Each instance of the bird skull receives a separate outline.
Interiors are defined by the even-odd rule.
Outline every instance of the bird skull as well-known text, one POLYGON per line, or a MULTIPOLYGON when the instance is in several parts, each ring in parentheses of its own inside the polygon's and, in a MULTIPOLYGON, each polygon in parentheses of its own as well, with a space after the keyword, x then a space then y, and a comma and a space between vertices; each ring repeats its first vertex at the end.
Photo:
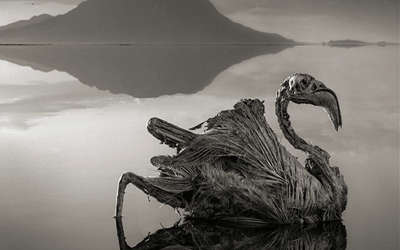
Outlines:
POLYGON ((334 126, 337 131, 342 125, 342 121, 340 108, 339 104, 338 99, 334 91, 328 88, 321 82, 317 80, 310 75, 301 73, 297 73, 290 76, 284 81, 283 85, 283 89, 285 89, 287 98, 291 101, 298 104, 312 104, 312 105, 324 107, 328 113, 334 126))

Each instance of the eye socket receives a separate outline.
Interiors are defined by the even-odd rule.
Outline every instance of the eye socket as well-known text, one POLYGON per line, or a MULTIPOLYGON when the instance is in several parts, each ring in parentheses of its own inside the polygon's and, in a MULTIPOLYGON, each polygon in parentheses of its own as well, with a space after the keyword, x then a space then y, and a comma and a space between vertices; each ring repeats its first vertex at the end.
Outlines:
POLYGON ((301 81, 301 83, 306 89, 309 85, 309 82, 304 79, 301 81))
POLYGON ((311 90, 314 91, 317 89, 316 83, 315 85, 314 83, 311 87, 311 90))

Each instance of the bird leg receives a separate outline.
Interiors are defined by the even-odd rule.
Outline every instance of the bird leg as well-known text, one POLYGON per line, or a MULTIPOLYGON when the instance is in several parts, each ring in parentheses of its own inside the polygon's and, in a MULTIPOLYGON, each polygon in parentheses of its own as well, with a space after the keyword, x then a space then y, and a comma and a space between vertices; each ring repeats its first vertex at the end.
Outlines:
POLYGON ((122 219, 121 217, 117 217, 115 218, 116 222, 116 225, 117 233, 120 249, 121 250, 128 250, 133 249, 133 248, 129 246, 126 240, 122 219))
POLYGON ((138 188, 146 194, 151 196, 158 200, 159 202, 167 204, 174 208, 183 207, 185 206, 184 201, 179 193, 186 191, 191 189, 191 183, 187 183, 189 181, 183 178, 167 179, 160 177, 150 178, 146 178, 142 177, 130 172, 127 172, 122 175, 119 182, 118 191, 116 201, 116 213, 115 217, 121 217, 123 208, 125 191, 128 184, 132 184, 138 188), (175 186, 178 187, 178 190, 174 189, 175 186))
POLYGON ((119 181, 118 191, 117 195, 116 206, 116 213, 115 217, 117 218, 122 217, 122 212, 123 208, 124 198, 126 188, 129 183, 134 183, 135 179, 137 176, 132 173, 128 172, 122 175, 119 181))

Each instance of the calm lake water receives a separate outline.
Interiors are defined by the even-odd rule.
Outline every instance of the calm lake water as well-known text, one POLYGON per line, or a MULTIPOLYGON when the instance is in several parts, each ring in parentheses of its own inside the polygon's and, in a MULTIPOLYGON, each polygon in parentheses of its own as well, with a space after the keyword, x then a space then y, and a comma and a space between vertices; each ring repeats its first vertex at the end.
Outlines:
MULTIPOLYGON (((148 161, 154 155, 174 153, 164 145, 161 145, 147 133, 146 124, 149 118, 156 116, 184 127, 191 127, 214 115, 221 110, 231 108, 234 103, 245 97, 266 99, 267 120, 285 144, 274 114, 275 93, 283 79, 292 72, 308 72, 323 82, 337 93, 342 108, 343 128, 337 132, 333 129, 326 113, 321 109, 304 105, 290 105, 290 112, 294 126, 303 137, 331 153, 333 164, 339 166, 349 187, 349 200, 343 223, 347 231, 347 249, 399 249, 399 111, 399 47, 382 47, 332 48, 321 46, 307 46, 290 48, 270 47, 166 47, 162 48, 144 47, 0 47, 0 249, 108 249, 119 249, 114 218, 115 195, 119 177, 125 170, 144 175, 153 175, 157 173, 148 161)), ((133 246, 158 229, 172 225, 180 218, 172 209, 152 200, 131 186, 127 189, 124 223, 127 241, 133 246)), ((288 146, 291 151, 303 160, 305 155, 288 146)))

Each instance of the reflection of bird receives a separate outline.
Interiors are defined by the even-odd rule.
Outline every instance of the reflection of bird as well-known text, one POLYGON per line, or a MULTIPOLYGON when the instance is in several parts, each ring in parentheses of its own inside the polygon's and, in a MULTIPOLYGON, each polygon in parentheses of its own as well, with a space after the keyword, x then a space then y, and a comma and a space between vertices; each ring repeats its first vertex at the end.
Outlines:
POLYGON ((159 168, 160 176, 155 178, 144 178, 131 173, 125 173, 120 180, 117 201, 116 216, 121 217, 125 187, 131 183, 158 200, 175 208, 183 208, 190 217, 229 221, 249 225, 263 225, 267 223, 311 223, 322 221, 339 220, 345 208, 347 199, 347 188, 337 167, 331 167, 329 163, 329 154, 317 146, 311 145, 297 135, 291 126, 287 109, 290 101, 299 104, 310 104, 323 107, 327 110, 336 130, 342 125, 340 109, 335 93, 310 75, 297 73, 287 78, 278 92, 276 102, 276 114, 285 138, 297 149, 304 151, 308 156, 304 168, 279 142, 276 136, 264 118, 264 106, 260 100, 243 100, 235 105, 233 110, 222 111, 215 117, 207 120, 207 131, 203 134, 196 134, 156 118, 151 119, 148 126, 149 132, 166 144, 178 149, 178 154, 172 157, 168 156, 153 157, 151 163, 159 168))
POLYGON ((280 226, 264 228, 240 228, 230 224, 224 225, 217 224, 217 225, 199 221, 194 222, 190 221, 186 221, 179 225, 175 225, 169 228, 161 229, 156 232, 149 235, 133 247, 130 247, 127 242, 121 218, 116 218, 116 224, 120 250, 135 250, 178 249, 182 250, 197 249, 211 249, 215 250, 238 249, 251 249, 255 250, 268 249, 300 249, 305 250, 326 249, 345 250, 347 245, 346 232, 346 227, 340 222, 335 222, 307 225, 285 226, 280 226))

